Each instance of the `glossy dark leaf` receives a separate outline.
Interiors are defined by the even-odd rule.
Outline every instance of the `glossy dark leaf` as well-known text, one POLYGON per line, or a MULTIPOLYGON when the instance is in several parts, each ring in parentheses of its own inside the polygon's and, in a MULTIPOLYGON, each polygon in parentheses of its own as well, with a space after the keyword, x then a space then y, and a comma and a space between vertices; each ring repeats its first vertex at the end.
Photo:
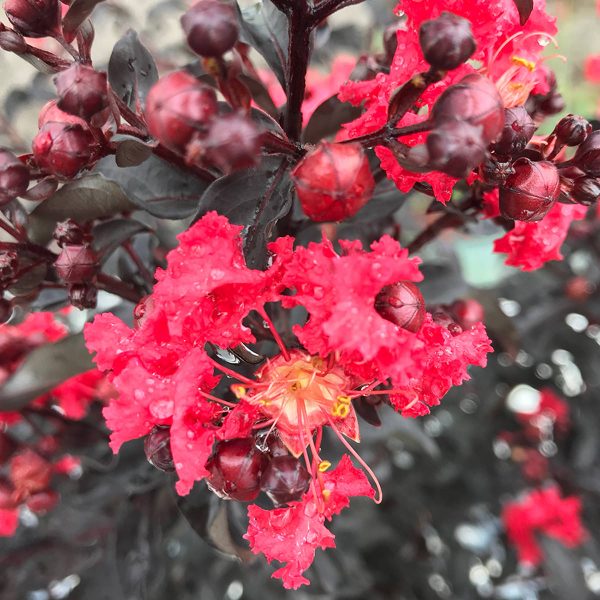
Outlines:
POLYGON ((111 156, 105 157, 97 163, 95 170, 103 175, 106 179, 119 185, 122 190, 133 204, 151 214, 160 218, 173 219, 180 219, 188 217, 196 212, 201 195, 210 184, 157 157, 152 155, 140 165, 136 166, 121 168, 116 163, 115 157, 111 156))
POLYGON ((288 172, 288 165, 285 159, 266 159, 259 167, 239 171, 219 179, 210 186, 202 197, 196 219, 213 210, 225 216, 233 223, 245 225, 244 240, 244 250, 248 264, 253 268, 260 268, 266 266, 266 245, 278 220, 288 213, 292 204, 292 185, 288 172))
POLYGON ((97 174, 91 174, 67 183, 48 199, 37 207, 30 215, 29 228, 30 237, 38 243, 46 243, 50 238, 57 222, 69 218, 82 223, 98 218, 112 216, 122 212, 133 210, 134 207, 117 184, 108 180, 97 174))
POLYGON ((280 83, 285 87, 285 73, 287 60, 288 40, 288 19, 282 12, 278 10, 270 0, 264 0, 240 9, 241 34, 240 40, 250 45, 262 55, 277 77, 280 83))
POLYGON ((66 39, 69 41, 73 39, 75 33, 79 27, 92 13, 96 5, 104 1, 105 0, 73 0, 63 20, 63 33, 66 39))
POLYGON ((11 411, 18 410, 26 405, 34 399, 47 392, 69 378, 93 368, 91 357, 85 346, 83 334, 76 334, 63 339, 55 343, 43 345, 30 353, 18 369, 0 388, 0 411, 11 411))
POLYGON ((249 90, 256 104, 271 116, 277 118, 279 111, 275 105, 265 85, 259 80, 242 73, 239 77, 249 90))
POLYGON ((534 5, 533 0, 513 0, 513 1, 517 8, 519 13, 520 24, 521 26, 525 25, 529 18, 533 9, 534 5))
POLYGON ((318 106, 310 118, 303 133, 303 141, 307 143, 313 144, 317 143, 321 140, 337 133, 343 124, 351 121, 357 118, 361 113, 361 108, 353 106, 346 102, 342 102, 338 99, 337 95, 333 95, 318 106))
POLYGON ((194 487, 188 496, 177 498, 177 505, 182 514, 197 534, 208 544, 227 555, 239 559, 243 562, 251 562, 253 558, 251 551, 238 540, 238 535, 243 526, 236 522, 239 517, 231 506, 235 503, 220 499, 205 486, 204 482, 194 487))
POLYGON ((109 82, 116 94, 135 111, 137 99, 143 105, 149 90, 158 79, 158 72, 152 56, 145 46, 141 43, 136 32, 130 29, 115 45, 109 60, 108 73, 109 82))
POLYGON ((123 136, 124 139, 114 139, 118 137, 114 135, 113 140, 117 144, 115 158, 117 166, 122 167, 126 167, 137 166, 141 164, 150 157, 153 151, 153 147, 137 139, 123 136))
POLYGON ((101 258, 105 259, 121 245, 140 233, 146 233, 150 231, 149 227, 138 221, 130 219, 115 219, 109 221, 103 222, 95 226, 92 231, 93 241, 93 247, 101 258))

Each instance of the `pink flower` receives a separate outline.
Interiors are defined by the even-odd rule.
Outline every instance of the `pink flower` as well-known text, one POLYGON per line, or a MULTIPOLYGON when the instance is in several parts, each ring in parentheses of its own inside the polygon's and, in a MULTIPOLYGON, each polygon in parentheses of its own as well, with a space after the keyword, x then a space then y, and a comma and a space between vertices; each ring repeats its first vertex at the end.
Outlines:
POLYGON ((557 487, 550 487, 545 489, 532 491, 520 501, 507 504, 504 508, 502 515, 509 541, 515 546, 521 562, 537 566, 543 559, 542 551, 536 539, 536 534, 543 534, 559 541, 567 547, 572 548, 582 544, 587 534, 580 520, 581 508, 581 500, 574 496, 561 498, 557 487))

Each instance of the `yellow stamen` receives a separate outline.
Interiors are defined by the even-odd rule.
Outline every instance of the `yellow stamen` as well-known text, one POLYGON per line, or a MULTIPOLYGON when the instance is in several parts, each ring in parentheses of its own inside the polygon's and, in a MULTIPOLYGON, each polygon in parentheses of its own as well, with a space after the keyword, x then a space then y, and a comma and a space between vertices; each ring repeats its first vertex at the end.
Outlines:
POLYGON ((325 501, 329 501, 328 500, 331 494, 331 491, 326 489, 323 489, 322 494, 325 501))
POLYGON ((514 55, 511 58, 511 62, 516 65, 526 67, 531 73, 536 69, 536 63, 525 58, 514 55))
POLYGON ((233 393, 236 397, 238 399, 243 399, 247 394, 247 390, 243 385, 239 384, 233 384, 230 388, 233 393))
POLYGON ((319 463, 318 468, 319 472, 323 473, 324 472, 328 470, 331 466, 331 462, 327 461, 328 460, 324 460, 319 463))

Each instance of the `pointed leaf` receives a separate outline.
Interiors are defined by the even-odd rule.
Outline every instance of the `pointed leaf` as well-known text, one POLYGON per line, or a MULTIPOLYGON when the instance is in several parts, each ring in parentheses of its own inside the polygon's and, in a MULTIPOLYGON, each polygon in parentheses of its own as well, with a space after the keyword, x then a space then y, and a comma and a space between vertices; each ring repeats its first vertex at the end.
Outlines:
POLYGON ((80 26, 92 13, 96 5, 104 1, 105 0, 73 0, 63 20, 63 29, 64 37, 70 42, 73 38, 75 33, 80 26))

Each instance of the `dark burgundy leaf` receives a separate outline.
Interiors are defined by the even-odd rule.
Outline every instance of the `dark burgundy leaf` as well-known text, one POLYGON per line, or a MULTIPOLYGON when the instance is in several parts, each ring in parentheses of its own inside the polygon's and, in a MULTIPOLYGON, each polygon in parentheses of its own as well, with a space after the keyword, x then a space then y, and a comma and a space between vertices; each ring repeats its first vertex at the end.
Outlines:
POLYGON ((533 9, 534 5, 533 0, 513 0, 517 8, 519 13, 520 25, 523 26, 528 20, 533 9))
POLYGON ((333 95, 318 106, 310 118, 303 133, 303 141, 307 143, 313 144, 317 143, 321 140, 337 133, 343 124, 356 119, 361 113, 361 108, 339 100, 337 95, 333 95))
POLYGON ((131 219, 116 219, 103 222, 95 226, 92 231, 94 249, 103 261, 121 245, 130 240, 136 235, 140 233, 146 233, 151 230, 141 222, 131 219))
POLYGON ((63 33, 68 42, 74 38, 75 33, 80 26, 92 13, 96 5, 104 1, 105 0, 73 0, 69 8, 67 13, 63 19, 63 33))

